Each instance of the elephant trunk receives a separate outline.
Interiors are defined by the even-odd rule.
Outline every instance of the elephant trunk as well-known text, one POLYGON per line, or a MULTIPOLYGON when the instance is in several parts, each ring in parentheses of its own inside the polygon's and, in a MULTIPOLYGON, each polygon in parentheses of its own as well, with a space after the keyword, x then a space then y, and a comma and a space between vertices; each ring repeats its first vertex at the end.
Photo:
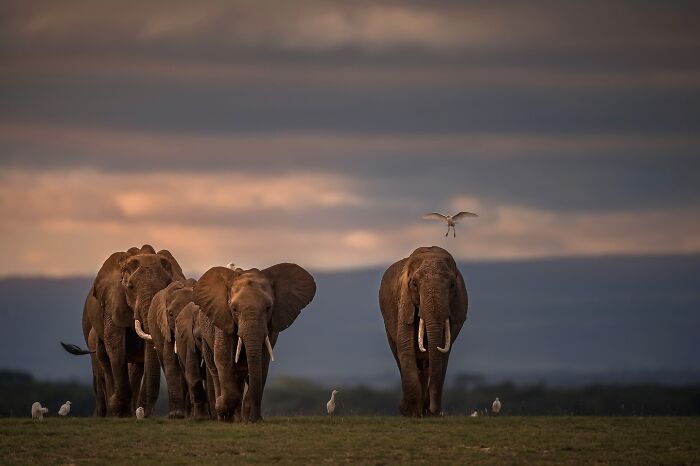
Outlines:
POLYGON ((442 299, 437 296, 431 296, 425 302, 422 310, 425 317, 425 323, 428 340, 428 345, 430 388, 430 411, 434 414, 439 411, 439 398, 442 391, 444 368, 444 354, 445 350, 449 350, 449 344, 446 338, 450 333, 445 327, 449 323, 449 319, 444 319, 442 316, 446 315, 445 308, 447 304, 446 300, 442 299))
POLYGON ((244 415, 249 421, 254 422, 260 419, 260 408, 262 396, 263 364, 263 349, 264 341, 263 336, 258 328, 252 329, 248 329, 242 327, 239 335, 245 347, 248 369, 248 390, 245 397, 250 399, 244 401, 244 406, 248 406, 249 412, 244 411, 244 415))
POLYGON ((250 411, 248 414, 248 420, 253 421, 257 421, 260 417, 260 407, 262 396, 262 343, 258 340, 252 340, 246 346, 246 351, 249 376, 248 383, 249 383, 247 396, 251 398, 248 404, 250 411))

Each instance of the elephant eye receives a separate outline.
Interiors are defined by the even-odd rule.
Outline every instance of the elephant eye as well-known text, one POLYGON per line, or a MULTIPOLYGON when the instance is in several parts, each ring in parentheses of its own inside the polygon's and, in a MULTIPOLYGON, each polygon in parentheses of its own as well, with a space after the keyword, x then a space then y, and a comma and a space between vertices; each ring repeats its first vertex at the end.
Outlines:
POLYGON ((133 283, 129 282, 127 283, 127 287, 129 290, 133 290, 134 288, 134 287, 133 283))
POLYGON ((412 288, 416 288, 416 283, 414 279, 411 279, 410 284, 410 285, 412 288))
POLYGON ((450 284, 450 288, 453 289, 455 288, 455 283, 453 280, 450 284))

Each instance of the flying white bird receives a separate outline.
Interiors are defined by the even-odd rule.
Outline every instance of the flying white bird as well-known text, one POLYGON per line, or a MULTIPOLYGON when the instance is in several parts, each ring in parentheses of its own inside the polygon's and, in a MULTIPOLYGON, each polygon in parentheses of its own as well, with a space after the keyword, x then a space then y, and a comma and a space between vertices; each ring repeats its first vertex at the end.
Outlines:
POLYGON ((138 420, 143 420, 145 417, 145 411, 143 407, 138 407, 135 413, 138 420))
POLYGON ((436 220, 446 222, 448 227, 447 231, 445 235, 447 237, 451 227, 453 232, 453 237, 456 237, 456 231, 455 226, 458 221, 464 218, 469 217, 478 217, 478 215, 473 213, 463 211, 451 216, 435 212, 424 214, 422 219, 436 220))
POLYGON ((498 414, 500 412, 501 408, 501 403, 498 397, 497 396, 495 400, 492 404, 492 408, 491 406, 492 411, 494 414, 498 414))
POLYGON ((338 392, 340 391, 334 390, 333 389, 330 400, 326 403, 327 411, 328 415, 333 415, 335 412, 336 408, 335 397, 338 392))
POLYGON ((31 410, 32 418, 35 419, 39 420, 43 420, 44 414, 48 413, 48 408, 44 407, 42 407, 40 402, 33 402, 31 410))
POLYGON ((63 404, 60 408, 58 412, 59 415, 64 417, 68 415, 70 411, 71 405, 71 401, 67 401, 67 402, 63 404))

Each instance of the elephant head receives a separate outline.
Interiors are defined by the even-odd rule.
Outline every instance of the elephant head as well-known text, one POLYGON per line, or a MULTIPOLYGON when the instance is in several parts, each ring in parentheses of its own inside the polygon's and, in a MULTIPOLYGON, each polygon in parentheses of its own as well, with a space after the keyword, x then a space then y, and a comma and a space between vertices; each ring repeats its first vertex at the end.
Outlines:
MULTIPOLYGON (((195 303, 200 306, 201 310, 226 336, 237 340, 236 355, 233 364, 237 364, 243 348, 245 349, 249 385, 248 396, 253 400, 260 400, 262 396, 262 363, 264 351, 269 352, 270 359, 274 360, 270 336, 286 329, 293 323, 303 308, 309 304, 315 295, 316 285, 312 276, 303 268, 295 264, 281 263, 263 270, 254 269, 248 270, 215 267, 206 272, 198 281, 195 287, 195 303)), ((259 413, 251 413, 251 419, 255 420, 259 413)))
MULTIPOLYGON (((193 293, 193 288, 196 283, 195 279, 188 279, 184 281, 173 281, 166 287, 155 295, 152 301, 148 312, 149 316, 149 329, 156 325, 163 338, 168 342, 173 341, 173 337, 175 330, 175 320, 180 312, 187 304, 192 302, 194 298, 193 293)), ((147 340, 152 340, 152 336, 144 332, 140 320, 135 320, 135 330, 140 337, 147 340)))
POLYGON ((127 303, 133 311, 133 316, 128 326, 133 325, 133 319, 142 322, 148 313, 148 309, 155 294, 166 287, 174 281, 185 281, 181 268, 171 254, 165 250, 155 253, 151 247, 146 245, 137 253, 128 254, 120 261, 121 283, 125 293, 127 303), (147 246, 150 250, 145 250, 147 246))

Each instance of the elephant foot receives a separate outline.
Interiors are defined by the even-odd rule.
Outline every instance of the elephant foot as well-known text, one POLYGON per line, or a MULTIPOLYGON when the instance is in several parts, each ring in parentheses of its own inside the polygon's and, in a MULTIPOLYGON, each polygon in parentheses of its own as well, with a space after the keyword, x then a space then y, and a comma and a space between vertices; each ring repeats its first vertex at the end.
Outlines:
POLYGON ((181 419, 185 417, 183 410, 171 410, 168 415, 168 418, 171 419, 181 419))
POLYGON ((400 413, 405 417, 421 417, 422 413, 418 403, 414 401, 402 400, 399 407, 400 413))
POLYGON ((207 403, 193 403, 193 418, 196 420, 203 420, 209 418, 209 411, 207 403))
POLYGON ((108 408, 108 415, 115 417, 131 417, 132 413, 129 400, 120 399, 113 395, 114 396, 110 397, 108 408))

